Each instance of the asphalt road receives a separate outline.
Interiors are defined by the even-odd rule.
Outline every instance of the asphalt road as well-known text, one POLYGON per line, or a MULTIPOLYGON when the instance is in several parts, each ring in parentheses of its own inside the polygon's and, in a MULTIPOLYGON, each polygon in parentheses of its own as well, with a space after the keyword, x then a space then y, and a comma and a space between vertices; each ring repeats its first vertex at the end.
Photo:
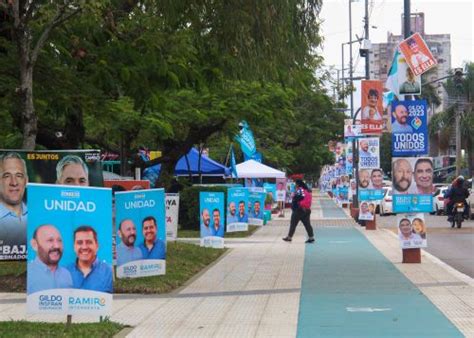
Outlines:
MULTIPOLYGON (((457 270, 473 278, 474 278, 474 220, 470 220, 463 222, 461 229, 451 228, 446 216, 438 216, 425 214, 425 223, 427 226, 427 247, 425 250, 457 270)), ((381 217, 377 214, 376 222, 378 228, 387 228, 397 233, 396 215, 393 215, 381 217)))

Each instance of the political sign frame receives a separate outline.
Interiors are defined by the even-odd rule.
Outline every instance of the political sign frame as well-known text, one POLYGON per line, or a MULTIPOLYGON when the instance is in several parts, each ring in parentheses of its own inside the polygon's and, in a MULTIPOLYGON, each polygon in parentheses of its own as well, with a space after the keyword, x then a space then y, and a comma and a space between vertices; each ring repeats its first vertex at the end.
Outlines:
POLYGON ((224 232, 225 222, 224 218, 225 212, 224 206, 225 200, 224 192, 208 192, 202 191, 199 193, 200 229, 201 238, 200 241, 200 245, 204 247, 220 248, 224 248, 224 232), (219 222, 219 230, 212 229, 211 223, 214 221, 214 213, 217 209, 220 217, 219 222), (206 228, 203 218, 203 213, 205 208, 209 214, 209 224, 206 228))
POLYGON ((248 189, 240 187, 236 187, 227 189, 227 201, 226 228, 226 232, 248 231, 248 213, 247 209, 248 201, 248 189), (235 216, 231 215, 230 204, 233 203, 235 207, 235 216), (240 213, 240 207, 243 202, 244 213, 241 217, 240 213))

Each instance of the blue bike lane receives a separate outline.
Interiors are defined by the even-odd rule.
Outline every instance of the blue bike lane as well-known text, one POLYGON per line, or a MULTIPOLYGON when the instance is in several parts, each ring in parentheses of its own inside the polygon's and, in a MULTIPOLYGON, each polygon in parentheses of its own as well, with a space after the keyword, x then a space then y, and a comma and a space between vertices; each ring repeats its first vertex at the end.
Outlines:
MULTIPOLYGON (((460 331, 389 261, 354 227, 331 227, 328 219, 328 226, 318 228, 316 232, 316 245, 307 245, 306 248, 297 333, 297 337, 463 337, 460 331)), ((331 200, 320 200, 324 218, 347 217, 331 200)))

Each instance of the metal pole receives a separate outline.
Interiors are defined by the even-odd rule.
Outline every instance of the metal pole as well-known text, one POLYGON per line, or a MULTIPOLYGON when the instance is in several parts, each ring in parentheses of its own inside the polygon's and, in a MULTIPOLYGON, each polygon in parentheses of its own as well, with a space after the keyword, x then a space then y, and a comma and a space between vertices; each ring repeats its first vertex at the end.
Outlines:
POLYGON ((353 92, 353 66, 352 45, 352 17, 351 4, 352 0, 349 0, 349 31, 350 57, 350 66, 349 64, 350 80, 351 100, 350 104, 351 114, 351 118, 353 118, 354 114, 353 92))
MULTIPOLYGON (((368 6, 368 0, 365 0, 365 26, 364 24, 365 32, 365 39, 368 40, 369 40, 369 25, 368 6)), ((370 50, 367 50, 366 56, 365 59, 365 76, 368 81, 370 79, 369 66, 370 68, 369 60, 370 54, 370 50)))
POLYGON ((411 34, 410 19, 411 14, 410 11, 410 0, 404 0, 404 38, 408 38, 411 34))
POLYGON ((344 86, 345 77, 344 72, 344 43, 341 44, 342 60, 342 88, 342 94, 343 92, 342 99, 342 103, 345 103, 344 86))
POLYGON ((457 106, 455 118, 456 138, 456 177, 460 176, 461 166, 461 143, 460 122, 460 103, 459 96, 458 94, 457 99, 458 103, 457 106))

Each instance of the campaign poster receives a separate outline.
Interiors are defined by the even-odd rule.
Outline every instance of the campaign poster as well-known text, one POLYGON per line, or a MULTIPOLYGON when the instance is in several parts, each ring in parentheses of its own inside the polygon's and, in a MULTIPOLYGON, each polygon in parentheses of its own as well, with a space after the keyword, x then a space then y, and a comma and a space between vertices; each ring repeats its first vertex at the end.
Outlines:
POLYGON ((357 189, 356 180, 354 179, 350 179, 350 184, 348 192, 349 201, 352 202, 353 200, 353 196, 356 195, 357 189))
POLYGON ((358 218, 359 220, 372 221, 374 220, 375 214, 376 204, 372 201, 360 201, 360 206, 358 218))
POLYGON ((380 167, 379 144, 379 138, 375 137, 373 138, 363 138, 358 140, 359 145, 358 149, 359 159, 359 169, 375 169, 380 167))
POLYGON ((408 65, 405 58, 402 54, 398 54, 397 63, 397 67, 398 86, 399 84, 398 93, 401 95, 421 95, 421 76, 416 76, 408 65))
POLYGON ((359 199, 362 200, 374 201, 383 199, 384 194, 383 187, 383 171, 380 167, 375 169, 363 169, 359 170, 359 199))
POLYGON ((342 142, 336 142, 335 151, 335 163, 339 163, 341 160, 341 159, 345 160, 345 144, 342 142))
POLYGON ((166 231, 166 235, 167 239, 172 240, 176 240, 178 231, 179 209, 179 193, 165 193, 165 209, 166 231))
POLYGON ((266 193, 253 190, 249 190, 249 202, 248 206, 249 218, 249 225, 263 225, 264 221, 264 217, 263 208, 265 200, 266 193))
POLYGON ((415 100, 413 101, 394 101, 392 104, 392 155, 395 157, 409 157, 429 154, 428 153, 428 139, 427 116, 427 104, 426 100, 415 100))
POLYGON ((433 197, 432 195, 435 190, 433 183, 433 171, 434 173, 432 158, 428 157, 419 157, 415 158, 412 157, 408 158, 392 158, 392 180, 393 202, 393 213, 400 213, 427 212, 432 212, 433 206, 433 197))
POLYGON ((2 179, 0 183, 0 260, 27 260, 26 228, 28 213, 25 190, 27 183, 44 183, 89 186, 103 186, 103 181, 99 150, 43 151, 8 150, 3 149, 0 152, 0 167, 2 179), (8 188, 14 185, 14 189, 8 188))
POLYGON ((104 187, 108 187, 113 189, 115 191, 120 191, 139 190, 150 189, 150 181, 146 180, 104 180, 104 187))
POLYGON ((265 206, 270 205, 270 206, 274 204, 276 201, 277 187, 275 183, 264 183, 263 187, 266 194, 265 202, 265 206))
POLYGON ((117 254, 117 278, 135 278, 148 276, 161 275, 166 274, 166 235, 165 212, 165 194, 164 189, 150 189, 145 190, 118 192, 115 195, 116 220, 117 244, 116 250, 117 254))
POLYGON ((352 175, 353 169, 353 152, 352 141, 348 141, 345 145, 346 149, 345 172, 345 174, 348 175, 352 175))
POLYGON ((205 247, 220 248, 224 248, 224 214, 225 216, 224 207, 224 193, 220 192, 200 192, 200 231, 201 237, 200 244, 205 247))
POLYGON ((248 213, 247 209, 248 201, 248 189, 238 187, 240 188, 229 188, 227 191, 227 203, 226 230, 227 232, 248 231, 248 213))
POLYGON ((361 87, 361 108, 362 106, 361 116, 362 134, 381 134, 383 127, 383 85, 381 81, 375 80, 363 80, 361 87))
POLYGON ((27 230, 28 247, 27 280, 27 312, 32 313, 106 315, 111 315, 112 309, 113 276, 112 261, 112 195, 110 189, 30 183, 27 187, 29 214, 27 230))
POLYGON ((399 48, 401 52, 405 58, 408 65, 412 70, 414 75, 417 76, 422 74, 437 65, 437 61, 433 56, 427 45, 419 33, 416 33, 404 40, 399 44, 399 48))
POLYGON ((362 135, 362 125, 360 124, 353 124, 353 120, 351 119, 344 119, 344 138, 351 140, 354 138, 363 136, 362 135))
POLYGON ((285 202, 286 198, 286 187, 287 183, 286 182, 286 178, 277 178, 276 181, 276 201, 279 202, 285 202))
POLYGON ((416 248, 423 248, 427 247, 426 226, 423 213, 412 213, 408 214, 398 214, 397 219, 398 235, 400 243, 400 247, 403 249, 416 248))

